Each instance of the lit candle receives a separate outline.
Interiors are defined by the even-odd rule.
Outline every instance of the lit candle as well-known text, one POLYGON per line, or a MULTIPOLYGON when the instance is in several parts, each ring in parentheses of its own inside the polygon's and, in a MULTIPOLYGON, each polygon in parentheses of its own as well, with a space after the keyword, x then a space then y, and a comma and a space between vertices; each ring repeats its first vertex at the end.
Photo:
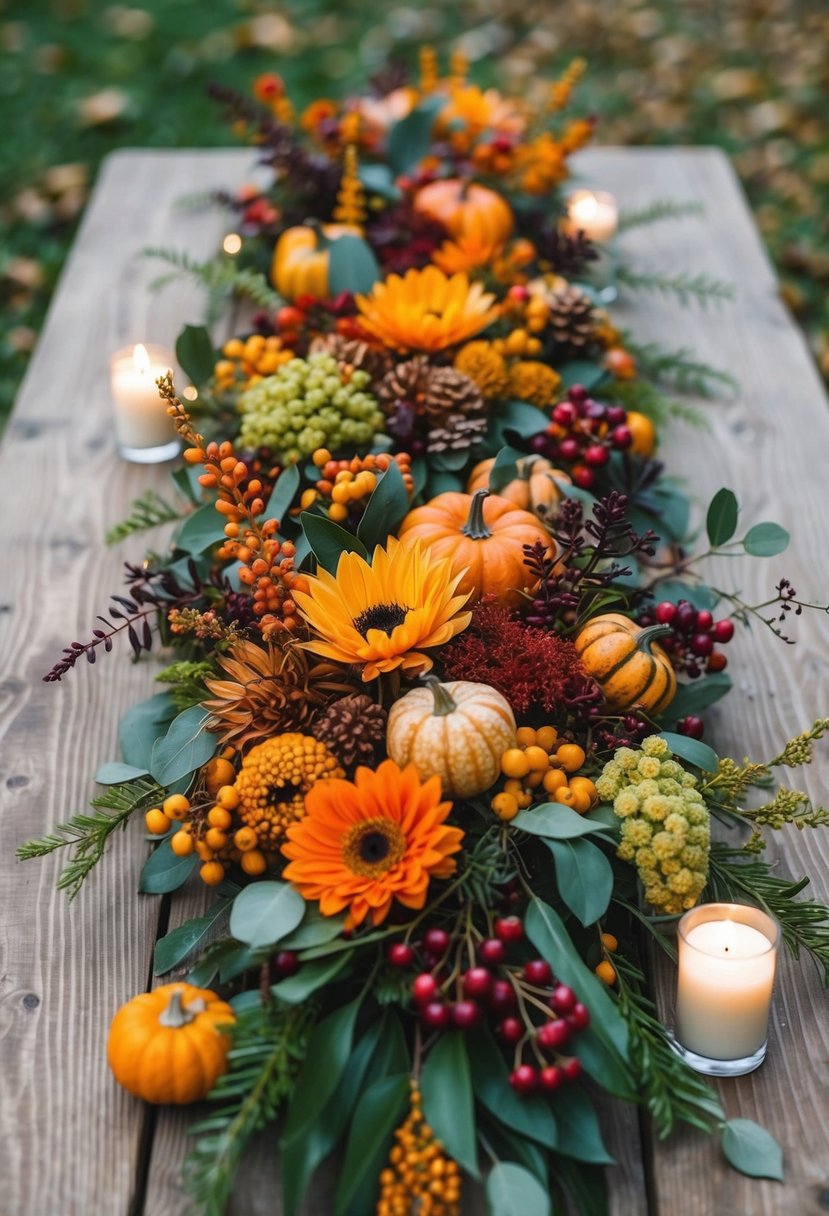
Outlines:
POLYGON ((757 1066, 764 1058, 776 961, 778 927, 772 919, 757 909, 741 905, 709 904, 693 909, 681 919, 678 930, 679 962, 676 1010, 676 1037, 681 1048, 711 1063, 713 1067, 699 1070, 736 1075, 757 1066))
POLYGON ((569 196, 567 203, 567 217, 571 231, 582 230, 589 239, 598 243, 607 243, 615 234, 618 227, 618 207, 615 197, 609 192, 580 189, 569 196))
POLYGON ((138 345, 114 353, 111 360, 111 386, 114 404, 115 432, 120 453, 129 460, 145 463, 169 459, 177 454, 179 446, 165 403, 159 396, 155 381, 173 365, 173 356, 161 348, 138 345))

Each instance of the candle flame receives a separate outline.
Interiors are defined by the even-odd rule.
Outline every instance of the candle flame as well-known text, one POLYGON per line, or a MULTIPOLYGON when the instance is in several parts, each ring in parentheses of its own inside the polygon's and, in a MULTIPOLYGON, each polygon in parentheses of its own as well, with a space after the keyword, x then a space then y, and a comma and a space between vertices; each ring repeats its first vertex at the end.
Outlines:
POLYGON ((137 344, 134 349, 133 356, 133 363, 136 371, 144 375, 148 373, 151 366, 151 362, 147 350, 143 344, 137 344))

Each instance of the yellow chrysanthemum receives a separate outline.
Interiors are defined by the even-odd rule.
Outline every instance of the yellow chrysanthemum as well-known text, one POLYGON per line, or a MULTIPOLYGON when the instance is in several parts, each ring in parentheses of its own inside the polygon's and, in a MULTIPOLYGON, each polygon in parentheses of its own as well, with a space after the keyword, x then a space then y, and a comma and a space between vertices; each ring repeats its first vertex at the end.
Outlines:
POLYGON ((557 372, 540 361, 526 360, 513 365, 509 373, 509 387, 512 394, 520 400, 533 404, 542 409, 552 404, 555 400, 562 379, 557 372))
POLYGON ((432 659, 420 649, 443 645, 468 626, 472 613, 462 611, 469 595, 454 593, 465 571, 453 575, 451 559, 434 557, 420 542, 405 547, 395 538, 390 536, 386 550, 377 545, 370 565, 356 553, 342 553, 335 577, 323 569, 311 580, 308 593, 293 593, 301 615, 320 637, 303 644, 308 650, 343 663, 361 665, 364 682, 402 666, 408 674, 419 674, 432 668, 432 659))
POLYGON ((477 384, 483 397, 488 400, 505 395, 508 390, 509 380, 506 363, 502 355, 496 351, 490 343, 485 340, 477 340, 467 344, 460 349, 455 357, 454 367, 477 384))
POLYGON ((453 855, 460 850, 464 832, 445 823, 453 804, 441 800, 441 784, 437 775, 422 783, 413 764, 401 770, 393 760, 386 760, 375 770, 358 767, 354 782, 335 780, 317 782, 305 798, 305 817, 288 827, 282 852, 290 861, 283 874, 307 900, 319 901, 321 914, 328 917, 349 908, 349 926, 361 924, 368 915, 376 926, 386 918, 395 899, 408 908, 422 909, 431 877, 447 878, 457 869, 453 855))
POLYGON ((402 352, 412 350, 437 351, 464 341, 482 330, 497 318, 498 310, 492 307, 495 297, 485 292, 480 283, 470 283, 466 274, 447 275, 431 264, 422 270, 410 269, 404 277, 393 274, 375 285, 370 295, 356 295, 356 301, 360 311, 362 326, 387 346, 402 352))

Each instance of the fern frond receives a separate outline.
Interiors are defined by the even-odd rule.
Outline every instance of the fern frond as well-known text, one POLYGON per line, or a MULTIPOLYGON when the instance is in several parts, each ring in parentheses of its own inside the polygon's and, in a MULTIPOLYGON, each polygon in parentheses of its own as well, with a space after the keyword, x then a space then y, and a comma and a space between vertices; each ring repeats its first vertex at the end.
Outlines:
POLYGON ((704 272, 693 274, 684 270, 674 274, 665 274, 655 271, 638 271, 623 263, 617 270, 617 278, 620 283, 635 291, 655 291, 665 295, 674 295, 684 308, 693 302, 704 309, 710 303, 719 303, 735 298, 735 289, 733 284, 716 279, 704 272))
POLYGON ((233 1045, 228 1053, 228 1070, 217 1082, 208 1098, 219 1109, 188 1129, 197 1140, 184 1165, 185 1186, 193 1197, 200 1216, 223 1216, 230 1197, 236 1172, 246 1145, 253 1134, 275 1118, 282 1104, 292 1091, 295 1077, 304 1058, 308 1035, 317 1012, 315 1005, 311 1002, 300 1006, 279 1007, 269 1004, 240 1012, 233 1028, 233 1045))
POLYGON ((664 220, 675 220, 695 216, 699 217, 705 214, 705 206, 700 201, 679 201, 667 199, 658 199, 636 211, 622 212, 619 219, 619 233, 625 232, 637 227, 644 226, 664 220))
POLYGON ((105 536, 106 544, 112 545, 134 534, 181 518, 181 512, 152 489, 148 490, 132 502, 129 516, 108 530, 105 536))
MULTIPOLYGON (((144 256, 160 260, 172 267, 172 276, 185 275, 197 279, 207 294, 207 321, 216 320, 233 296, 245 296, 260 308, 274 311, 284 304, 284 300, 270 286, 262 273, 247 267, 239 267, 234 259, 220 255, 203 262, 196 261, 183 251, 153 247, 142 250, 144 256)), ((169 273, 152 283, 153 288, 170 281, 169 273)))
POLYGON ((57 883, 57 890, 67 890, 70 902, 75 898, 88 875, 103 856, 110 836, 118 829, 123 829, 134 812, 147 810, 164 796, 165 790, 150 778, 139 778, 131 782, 109 786, 106 791, 91 803, 94 808, 104 808, 93 815, 81 813, 56 826, 54 833, 22 844, 17 850, 18 859, 25 860, 44 856, 67 845, 72 848, 71 860, 61 873, 57 883))
POLYGON ((739 387, 737 381, 730 373, 697 360, 689 348, 679 348, 675 350, 666 350, 656 343, 640 345, 626 337, 625 346, 636 359, 640 372, 656 383, 679 392, 706 398, 713 398, 723 391, 737 392, 739 387))

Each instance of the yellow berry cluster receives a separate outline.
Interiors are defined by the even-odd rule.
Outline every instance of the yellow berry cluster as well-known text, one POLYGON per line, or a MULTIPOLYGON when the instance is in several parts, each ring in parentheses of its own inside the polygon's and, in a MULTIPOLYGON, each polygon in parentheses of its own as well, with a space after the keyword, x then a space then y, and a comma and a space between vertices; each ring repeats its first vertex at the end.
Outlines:
POLYGON ((461 1188, 460 1171, 455 1161, 448 1157, 423 1116, 420 1093, 416 1083, 412 1082, 410 1110, 405 1122, 395 1132, 396 1143, 391 1149, 388 1166, 380 1173, 380 1195, 375 1216, 446 1216, 459 1216, 461 1188))
POLYGON ((300 500, 300 508, 307 510, 317 505, 325 508, 327 516, 336 523, 343 523, 349 517, 349 508, 354 504, 366 501, 376 487, 379 474, 386 471, 393 462, 397 464, 409 496, 414 493, 414 483, 411 471, 411 457, 406 453, 399 453, 394 456, 384 453, 337 460, 333 459, 328 449, 322 448, 313 453, 312 460, 315 466, 320 469, 322 476, 315 486, 305 491, 300 500))
POLYGON ((276 371, 279 366, 295 357, 294 352, 284 347, 281 338, 274 336, 266 337, 258 333, 250 336, 245 340, 234 338, 225 343, 222 349, 223 358, 215 364, 214 377, 218 391, 235 389, 244 390, 276 371))
POLYGON ((345 778, 345 773, 325 744, 310 736, 290 732, 266 740, 252 748, 245 758, 235 782, 234 791, 238 798, 237 811, 242 823, 255 832, 258 844, 267 852, 274 852, 279 848, 288 826, 303 816, 306 794, 318 780, 329 778, 345 778))
POLYGON ((516 746, 507 749, 501 756, 501 772, 507 778, 503 790, 491 799, 491 808, 501 820, 509 821, 522 809, 528 808, 536 795, 568 806, 579 813, 587 812, 597 802, 597 790, 591 779, 577 774, 586 759, 584 750, 577 744, 559 740, 556 728, 552 726, 543 726, 537 729, 525 726, 518 729, 516 746))
POLYGON ((234 813, 241 800, 232 783, 236 776, 234 766, 226 756, 213 758, 202 770, 201 775, 209 802, 192 801, 182 794, 169 795, 160 808, 148 810, 145 820, 148 831, 158 835, 166 834, 174 821, 181 824, 170 840, 172 850, 177 856, 186 857, 196 853, 201 861, 200 877, 208 886, 217 886, 223 879, 230 862, 238 862, 246 874, 254 876, 264 873, 267 868, 267 860, 259 845, 257 834, 244 826, 234 831, 234 813))
POLYGON ((514 329, 504 338, 495 339, 492 344, 495 352, 505 357, 515 357, 536 356, 542 352, 542 344, 540 339, 531 335, 526 327, 519 327, 514 329))

